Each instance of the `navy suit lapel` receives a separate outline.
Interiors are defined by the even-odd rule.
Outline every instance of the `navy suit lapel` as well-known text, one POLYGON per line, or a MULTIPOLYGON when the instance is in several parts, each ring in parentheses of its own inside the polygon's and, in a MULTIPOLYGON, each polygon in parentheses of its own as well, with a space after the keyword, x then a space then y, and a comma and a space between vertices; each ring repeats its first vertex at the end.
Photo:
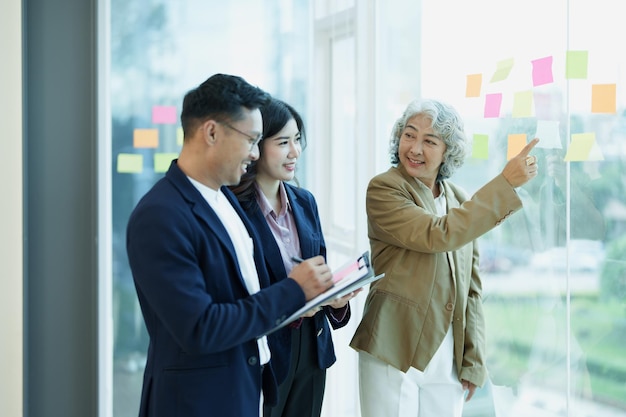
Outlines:
POLYGON ((314 231, 311 227, 300 201, 296 194, 293 191, 290 186, 285 185, 286 190, 290 203, 299 238, 301 252, 302 258, 306 259, 319 254, 314 252, 311 239, 309 237, 314 231))
MULTIPOLYGON (((205 199, 176 164, 177 160, 174 160, 166 174, 166 178, 177 188, 183 197, 188 203, 193 213, 211 230, 226 249, 237 265, 238 263, 235 249, 226 229, 218 216, 205 199)), ((239 268, 238 276, 243 288, 248 291, 239 268)), ((238 212, 240 216, 242 215, 240 208, 238 212)))
POLYGON ((265 262, 269 270, 271 276, 277 280, 281 279, 287 275, 287 272, 282 261, 282 255, 269 226, 266 221, 258 204, 255 202, 252 206, 251 212, 248 214, 263 244, 263 250, 265 254, 265 262))

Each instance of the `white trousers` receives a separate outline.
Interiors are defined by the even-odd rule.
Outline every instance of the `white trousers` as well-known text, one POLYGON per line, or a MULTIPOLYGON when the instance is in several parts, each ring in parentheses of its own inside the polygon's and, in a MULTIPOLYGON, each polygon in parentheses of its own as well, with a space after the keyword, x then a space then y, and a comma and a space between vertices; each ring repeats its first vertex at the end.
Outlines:
POLYGON ((372 356, 365 352, 359 352, 359 377, 361 417, 461 417, 464 403, 464 391, 458 379, 454 358, 454 349, 452 331, 452 326, 424 372, 411 368, 405 373, 372 356))

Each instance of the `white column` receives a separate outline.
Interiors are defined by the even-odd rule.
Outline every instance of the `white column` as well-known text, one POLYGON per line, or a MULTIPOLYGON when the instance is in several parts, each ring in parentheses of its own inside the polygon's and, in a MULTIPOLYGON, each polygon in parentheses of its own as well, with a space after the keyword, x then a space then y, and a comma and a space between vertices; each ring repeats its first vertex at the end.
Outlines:
POLYGON ((23 344, 24 325, 23 312, 23 187, 22 86, 22 2, 18 0, 3 0, 0 4, 0 100, 0 145, 0 218, 0 416, 23 416, 23 344))

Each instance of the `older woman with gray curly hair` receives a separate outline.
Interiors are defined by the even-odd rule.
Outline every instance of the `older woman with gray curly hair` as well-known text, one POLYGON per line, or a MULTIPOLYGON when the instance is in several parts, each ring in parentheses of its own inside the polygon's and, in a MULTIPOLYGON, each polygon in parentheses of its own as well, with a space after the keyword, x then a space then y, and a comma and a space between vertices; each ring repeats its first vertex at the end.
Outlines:
POLYGON ((385 277, 372 285, 368 294, 362 318, 350 345, 359 352, 359 380, 362 417, 458 417, 462 415, 464 392, 468 401, 477 387, 483 385, 487 376, 484 357, 484 323, 476 239, 498 225, 523 205, 515 190, 537 175, 536 158, 528 155, 539 139, 534 139, 517 155, 508 162, 501 173, 480 189, 470 198, 448 178, 464 163, 468 147, 462 119, 453 107, 436 100, 416 100, 410 103, 393 127, 390 144, 391 169, 372 178, 367 188, 366 207, 373 266, 377 274, 385 273, 385 277))

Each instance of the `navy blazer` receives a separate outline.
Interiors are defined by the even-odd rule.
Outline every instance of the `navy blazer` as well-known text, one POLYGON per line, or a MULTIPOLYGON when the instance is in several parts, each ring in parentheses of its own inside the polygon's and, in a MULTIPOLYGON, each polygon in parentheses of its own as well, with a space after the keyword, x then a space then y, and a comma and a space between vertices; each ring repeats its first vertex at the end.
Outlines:
MULTIPOLYGON (((299 239, 302 258, 306 259, 319 255, 326 257, 326 248, 321 226, 316 202, 312 194, 307 190, 284 183, 294 218, 299 239)), ((333 343, 328 320, 335 329, 345 326, 349 320, 351 314, 349 304, 341 309, 333 309, 326 306, 314 316, 316 333, 318 364, 321 370, 330 367, 336 360, 333 343), (341 321, 336 321, 332 315, 331 310, 340 317, 345 310, 345 315, 341 321)), ((264 243, 264 249, 265 259, 272 283, 280 282, 286 278, 288 273, 285 269, 280 250, 257 202, 256 200, 241 203, 264 243)), ((279 383, 283 381, 287 375, 290 363, 291 349, 291 328, 287 326, 269 335, 269 342, 272 355, 271 364, 279 383)))
POLYGON ((235 250, 226 230, 216 214, 178 166, 175 159, 167 172, 140 201, 132 213, 127 228, 127 253, 146 326, 150 337, 140 405, 140 417, 206 416, 237 417, 258 415, 261 388, 269 402, 275 401, 277 386, 271 366, 261 367, 256 339, 305 304, 305 296, 299 285, 290 278, 270 286, 261 243, 231 191, 223 186, 222 190, 242 219, 254 242, 254 257, 262 290, 252 295, 248 293, 239 268, 235 250))

